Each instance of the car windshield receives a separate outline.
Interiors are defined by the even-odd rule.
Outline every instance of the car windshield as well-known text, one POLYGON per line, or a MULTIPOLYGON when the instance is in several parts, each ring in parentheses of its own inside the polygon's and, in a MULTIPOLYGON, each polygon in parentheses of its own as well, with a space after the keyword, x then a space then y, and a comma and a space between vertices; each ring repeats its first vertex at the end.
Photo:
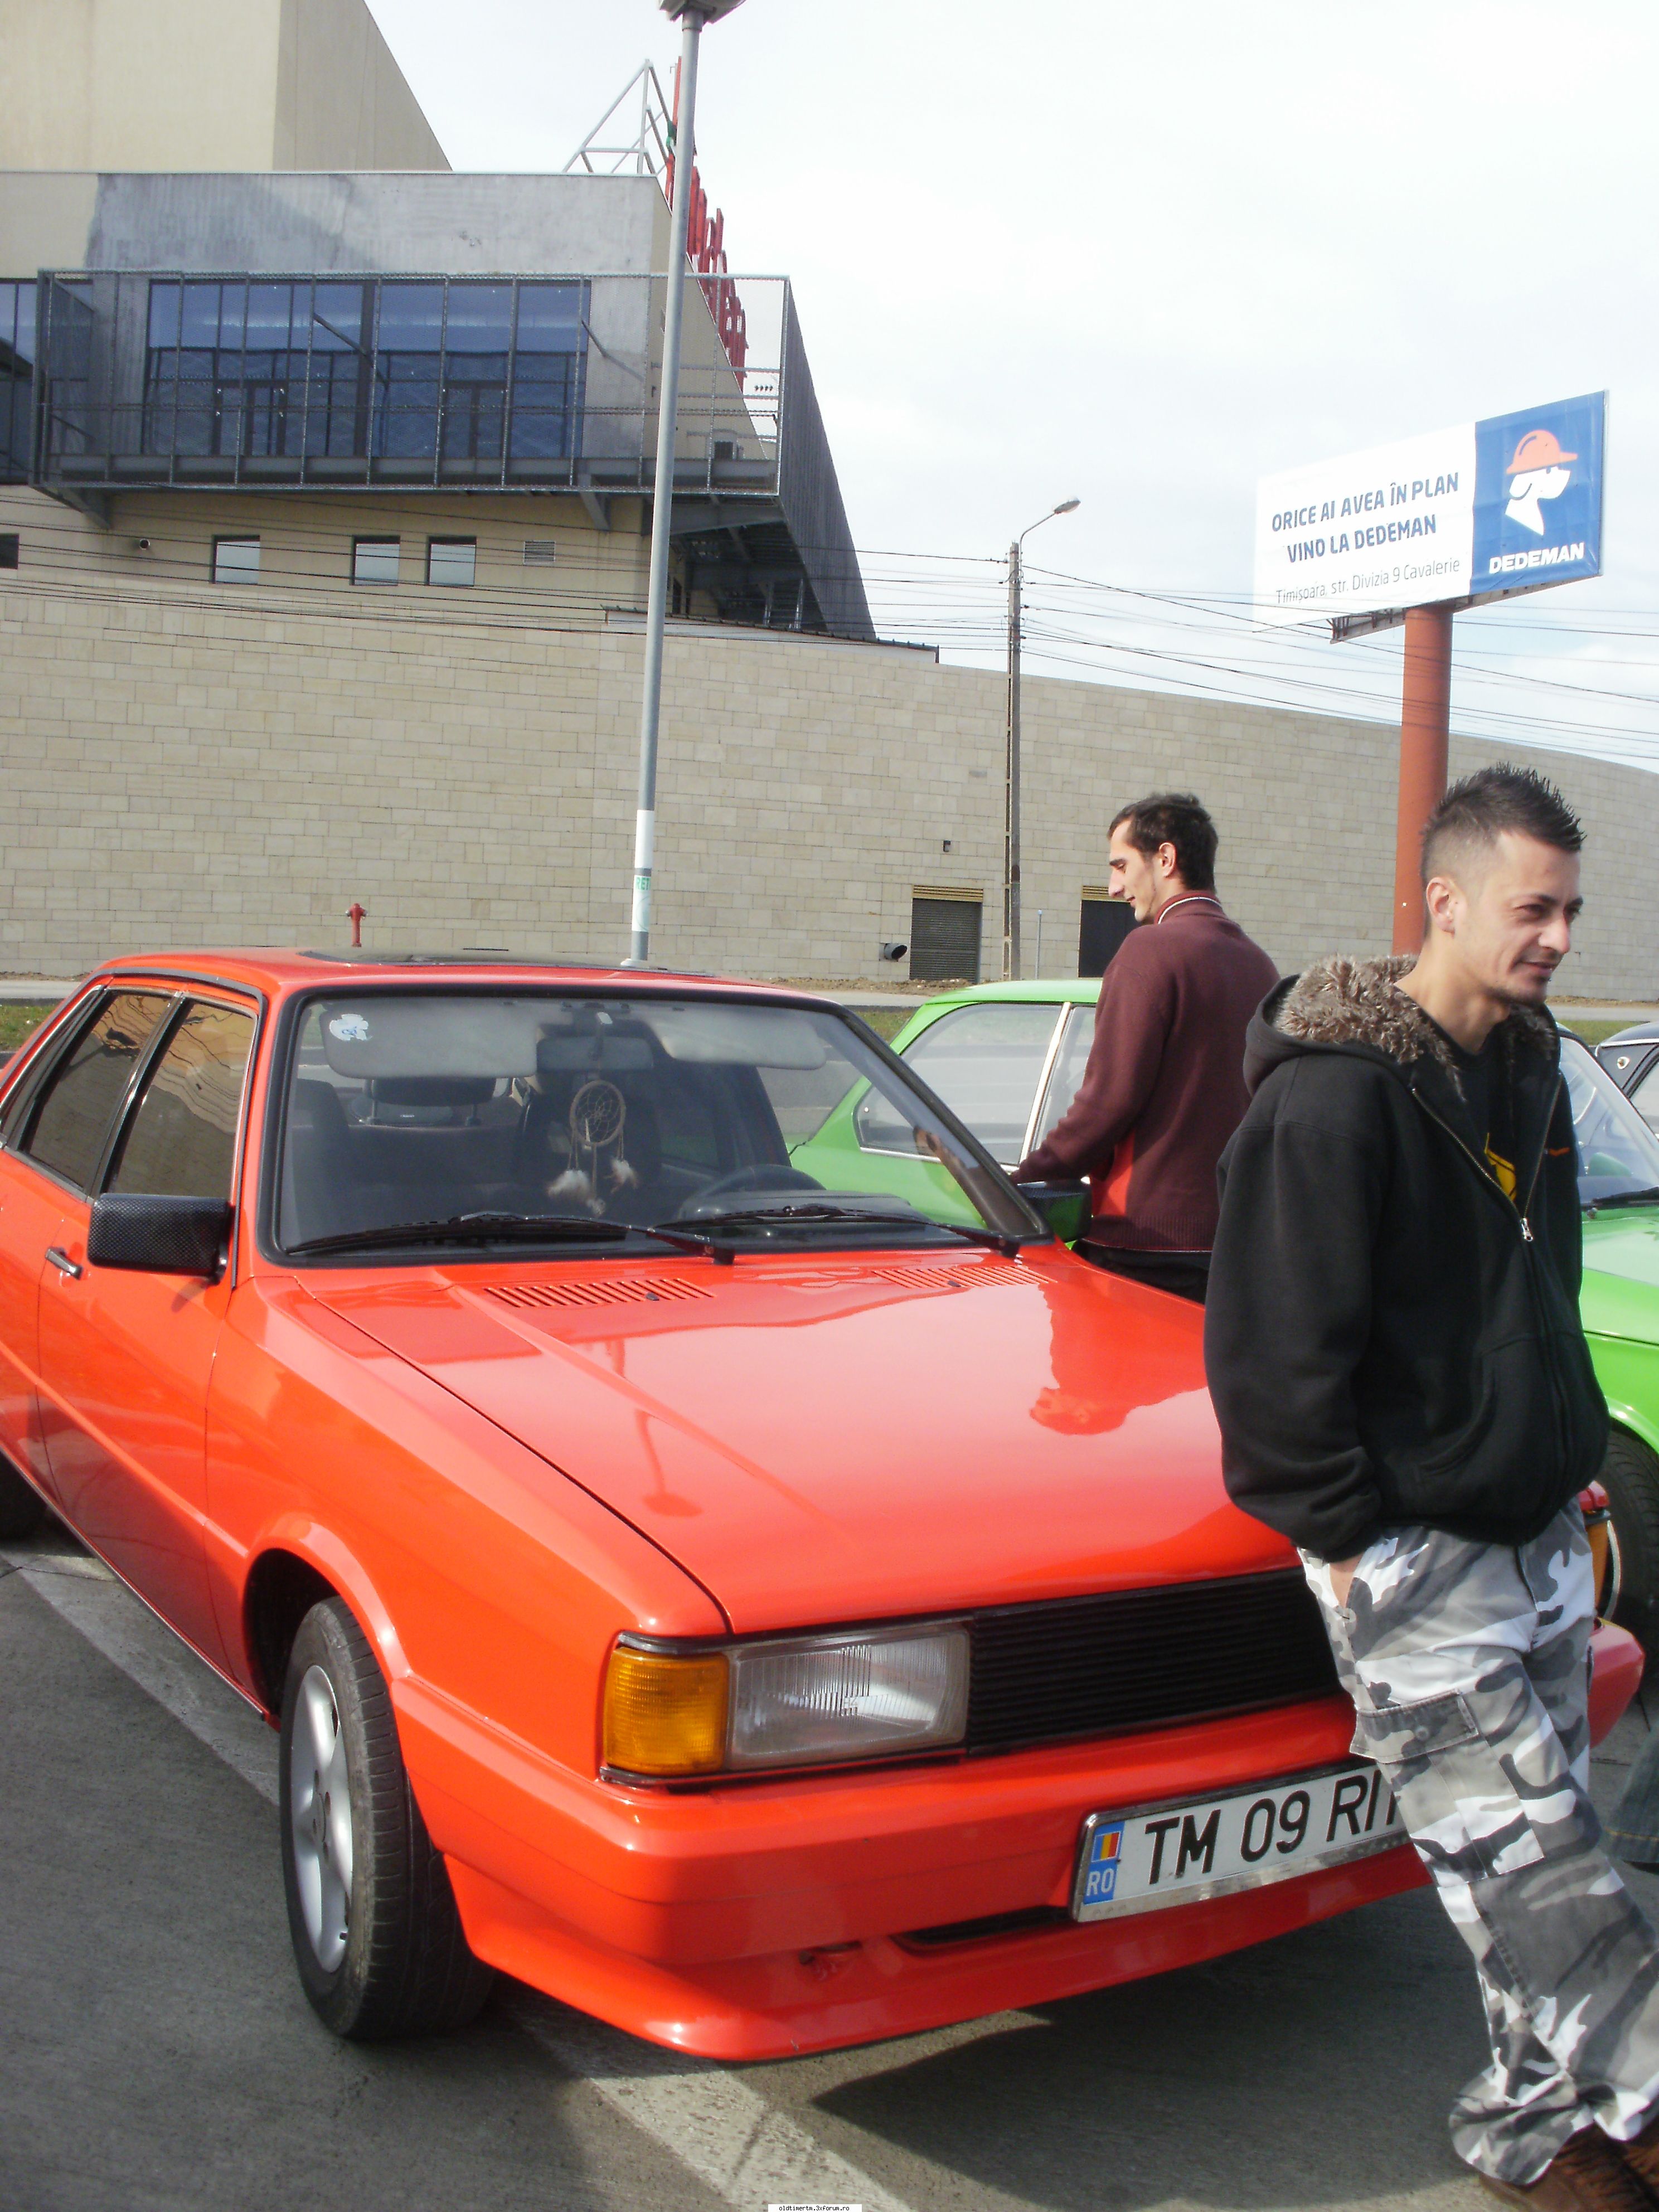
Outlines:
POLYGON ((1587 1048, 1573 1037, 1562 1038, 1562 1067, 1570 1093, 1577 1146, 1581 1203, 1597 1205, 1659 1189, 1659 1138, 1587 1048))
POLYGON ((830 1011, 714 997, 386 989, 319 996, 302 1008, 287 1085, 276 1209, 276 1242, 294 1257, 319 1259, 431 1245, 449 1252, 629 1245, 660 1254, 665 1239, 691 1250, 986 1241, 1043 1236, 1047 1231, 978 1145, 880 1053, 856 1024, 830 1011), (857 1150, 813 1145, 834 1109, 866 1083, 908 1134, 911 1161, 900 1188, 860 1176, 857 1150))

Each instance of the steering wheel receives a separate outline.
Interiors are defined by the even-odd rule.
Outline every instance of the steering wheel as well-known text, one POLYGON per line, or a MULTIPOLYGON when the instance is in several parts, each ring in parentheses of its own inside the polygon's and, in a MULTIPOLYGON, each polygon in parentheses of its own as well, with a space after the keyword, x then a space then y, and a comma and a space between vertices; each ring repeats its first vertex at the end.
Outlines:
POLYGON ((757 1164, 732 1170, 700 1188, 687 1203, 700 1206, 709 1198, 745 1192, 822 1191, 825 1186, 809 1175, 791 1166, 757 1164))

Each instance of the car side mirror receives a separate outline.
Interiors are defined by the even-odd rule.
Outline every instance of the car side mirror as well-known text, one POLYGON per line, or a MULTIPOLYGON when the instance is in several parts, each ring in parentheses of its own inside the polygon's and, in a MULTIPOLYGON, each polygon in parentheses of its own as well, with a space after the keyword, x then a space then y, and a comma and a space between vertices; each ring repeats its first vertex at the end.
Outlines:
POLYGON ((1069 1244, 1081 1237, 1090 1218, 1091 1194, 1088 1183, 1079 1181, 1044 1181, 1018 1183, 1022 1196, 1039 1212, 1055 1237, 1069 1244))
POLYGON ((197 1197, 108 1193, 96 1199, 92 1208, 86 1249, 89 1264, 105 1268, 192 1276, 216 1281, 222 1272, 232 1222, 232 1209, 228 1202, 197 1197))

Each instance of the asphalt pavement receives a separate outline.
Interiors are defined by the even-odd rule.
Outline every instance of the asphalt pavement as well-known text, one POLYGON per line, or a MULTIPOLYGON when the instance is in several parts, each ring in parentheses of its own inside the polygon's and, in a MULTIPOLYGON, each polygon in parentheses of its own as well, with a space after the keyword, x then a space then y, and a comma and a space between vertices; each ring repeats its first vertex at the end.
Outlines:
MULTIPOLYGON (((289 2212, 309 2203, 353 2212, 761 2212, 775 2202, 861 2203, 868 2212, 1138 2212, 1167 2205, 1207 2212, 1358 2207, 1466 2212, 1487 2203, 1449 2149, 1443 2116, 1452 2088, 1480 2063, 1484 2039, 1467 1957, 1427 1893, 1414 1893, 1202 1968, 921 2037, 793 2062, 732 2069, 660 2052, 507 1983, 477 2024, 447 2039, 374 2049, 337 2043, 310 2014, 293 1972, 279 1884, 273 1735, 71 1540, 52 1534, 0 1550, 0 2212, 289 2212)), ((1597 1761, 1597 1796, 1612 1795, 1647 1725, 1632 1712, 1597 1761)))

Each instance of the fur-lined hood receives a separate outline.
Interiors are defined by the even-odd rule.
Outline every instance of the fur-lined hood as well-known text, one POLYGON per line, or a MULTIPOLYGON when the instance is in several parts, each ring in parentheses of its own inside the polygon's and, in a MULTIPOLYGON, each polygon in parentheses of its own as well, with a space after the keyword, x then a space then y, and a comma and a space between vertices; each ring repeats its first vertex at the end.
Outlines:
MULTIPOLYGON (((1338 955, 1316 963, 1279 986, 1252 1024, 1246 1054, 1245 1080, 1253 1092, 1272 1066, 1287 1056, 1285 1047, 1362 1048, 1383 1057, 1404 1071, 1425 1060, 1441 1070, 1460 1100, 1463 1093, 1454 1054, 1443 1033, 1396 983, 1416 964, 1409 956, 1364 959, 1338 955)), ((1535 1052, 1553 1066, 1559 1055, 1559 1037, 1553 1018, 1542 1009, 1516 1006, 1498 1033, 1510 1053, 1535 1052)))

